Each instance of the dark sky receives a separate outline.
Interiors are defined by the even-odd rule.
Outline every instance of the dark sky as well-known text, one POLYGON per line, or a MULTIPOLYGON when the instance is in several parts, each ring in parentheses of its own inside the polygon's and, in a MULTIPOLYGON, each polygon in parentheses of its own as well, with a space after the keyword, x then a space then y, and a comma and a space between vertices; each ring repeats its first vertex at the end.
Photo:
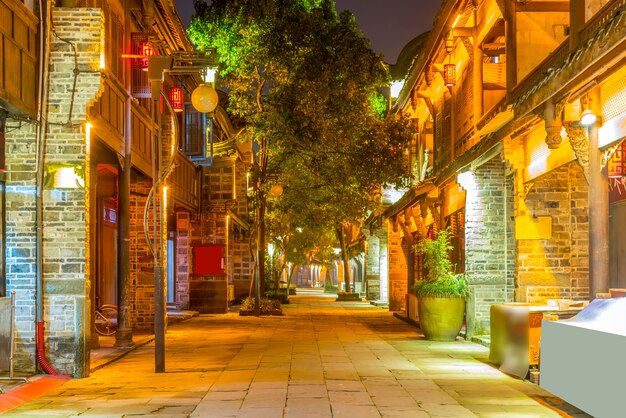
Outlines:
MULTIPOLYGON (((371 40, 372 47, 375 52, 384 54, 386 62, 395 63, 398 55, 404 46, 413 38, 432 27, 432 21, 442 1, 438 0, 335 0, 338 11, 349 9, 355 14, 360 27, 367 38, 371 40)), ((193 0, 175 0, 183 21, 187 26, 193 12, 193 0)))

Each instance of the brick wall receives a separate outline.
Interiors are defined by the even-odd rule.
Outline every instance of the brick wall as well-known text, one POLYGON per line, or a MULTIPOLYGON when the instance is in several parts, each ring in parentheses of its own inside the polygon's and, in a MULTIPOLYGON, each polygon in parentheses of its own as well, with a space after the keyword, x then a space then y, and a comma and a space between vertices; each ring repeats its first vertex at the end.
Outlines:
POLYGON ((548 299, 566 298, 579 300, 588 298, 589 284, 588 280, 589 270, 588 247, 588 187, 581 168, 576 162, 572 162, 536 179, 525 200, 527 211, 532 216, 550 216, 552 220, 552 237, 548 240, 518 240, 518 257, 516 277, 517 286, 516 293, 516 301, 544 303, 548 299))
MULTIPOLYGON (((149 250, 144 231, 144 211, 148 195, 152 185, 151 179, 138 173, 134 172, 131 181, 130 203, 129 238, 131 243, 130 254, 130 283, 131 325, 134 331, 151 331, 154 326, 154 262, 153 255, 149 250)), ((150 210, 148 218, 148 229, 149 235, 153 240, 153 219, 150 210)))
POLYGON ((389 307, 389 311, 395 311, 405 309, 407 286, 408 269, 407 264, 407 256, 408 246, 402 236, 401 229, 398 225, 396 232, 390 222, 388 233, 388 263, 389 307))
MULTIPOLYGON (((85 189, 45 189, 43 193, 44 217, 43 274, 45 342, 48 359, 57 370, 77 376, 88 375, 89 365, 87 346, 90 305, 88 294, 91 267, 86 253, 90 243, 88 210, 90 201, 89 180, 91 176, 85 129, 86 109, 99 93, 102 80, 98 71, 103 20, 99 9, 53 9, 53 18, 56 35, 52 36, 50 69, 48 120, 45 161, 47 165, 56 163, 73 164, 85 168, 85 189), (58 36, 77 46, 79 71, 71 118, 71 126, 67 126, 74 78, 74 55, 72 46, 60 41, 58 36)), ((36 268, 35 236, 36 156, 35 127, 23 123, 22 128, 6 133, 7 183, 6 203, 7 291, 17 290, 16 326, 17 334, 16 370, 26 372, 35 371, 35 302, 36 268)))
POLYGON ((465 230, 466 252, 466 273, 471 286, 471 296, 467 304, 467 336, 489 333, 490 307, 493 303, 511 301, 512 290, 511 274, 506 271, 512 265, 510 260, 512 253, 508 247, 513 243, 510 237, 511 220, 506 217, 507 209, 511 212, 512 200, 506 196, 512 193, 512 180, 505 175, 505 165, 498 156, 474 170, 473 179, 467 184, 462 185, 466 190, 466 221, 465 230))
POLYGON ((191 259, 191 248, 190 244, 191 238, 191 231, 192 227, 191 222, 192 215, 187 211, 180 210, 175 213, 176 223, 176 254, 175 258, 176 262, 175 271, 176 282, 175 297, 175 302, 180 309, 189 309, 189 286, 191 259))

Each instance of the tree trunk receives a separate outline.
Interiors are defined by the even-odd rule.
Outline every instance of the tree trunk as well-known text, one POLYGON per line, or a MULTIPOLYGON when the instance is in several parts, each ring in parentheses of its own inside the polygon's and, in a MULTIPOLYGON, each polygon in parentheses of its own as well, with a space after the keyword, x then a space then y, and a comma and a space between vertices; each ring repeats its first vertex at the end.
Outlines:
POLYGON ((341 224, 337 226, 336 230, 340 244, 342 257, 343 267, 343 271, 345 287, 345 292, 351 292, 350 278, 349 271, 349 262, 346 245, 345 238, 345 234, 343 226, 341 224))

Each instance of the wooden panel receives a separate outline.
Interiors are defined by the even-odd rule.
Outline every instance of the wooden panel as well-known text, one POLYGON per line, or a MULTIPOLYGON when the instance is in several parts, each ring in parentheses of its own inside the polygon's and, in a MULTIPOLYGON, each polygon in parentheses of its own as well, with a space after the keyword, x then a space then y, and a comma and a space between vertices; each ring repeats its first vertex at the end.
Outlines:
POLYGON ((17 99, 20 99, 21 73, 20 69, 21 67, 21 52, 18 46, 12 41, 5 37, 4 41, 5 51, 4 60, 6 69, 9 69, 5 74, 6 83, 5 88, 9 95, 9 102, 12 98, 17 99))
MULTIPOLYGON (((0 92, 4 89, 5 88, 4 71, 4 65, 1 64, 4 62, 4 35, 0 33, 0 92)), ((3 95, 0 93, 0 99, 3 95)))
POLYGON ((28 28, 24 22, 16 18, 13 23, 14 25, 14 30, 13 34, 14 40, 19 47, 27 51, 29 50, 28 28))
POLYGON ((0 1, 0 31, 10 37, 12 36, 13 28, 13 15, 11 10, 4 4, 0 1))
POLYGON ((37 60, 23 52, 22 55, 22 75, 23 79, 22 90, 22 99, 29 111, 34 111, 36 106, 37 68, 37 60))

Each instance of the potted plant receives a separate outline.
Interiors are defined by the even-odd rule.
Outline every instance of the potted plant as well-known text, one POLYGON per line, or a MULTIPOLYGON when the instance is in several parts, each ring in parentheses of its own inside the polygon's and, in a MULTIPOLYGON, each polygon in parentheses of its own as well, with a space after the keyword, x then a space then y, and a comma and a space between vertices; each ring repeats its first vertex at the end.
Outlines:
POLYGON ((426 272, 424 278, 415 284, 414 290, 418 300, 418 311, 420 327, 427 339, 437 341, 454 341, 462 326, 464 316, 466 299, 469 295, 469 285, 465 275, 455 273, 449 257, 449 251, 453 248, 450 244, 451 232, 447 229, 439 232, 435 239, 427 238, 423 239, 413 247, 416 253, 423 256, 423 261, 426 272))

